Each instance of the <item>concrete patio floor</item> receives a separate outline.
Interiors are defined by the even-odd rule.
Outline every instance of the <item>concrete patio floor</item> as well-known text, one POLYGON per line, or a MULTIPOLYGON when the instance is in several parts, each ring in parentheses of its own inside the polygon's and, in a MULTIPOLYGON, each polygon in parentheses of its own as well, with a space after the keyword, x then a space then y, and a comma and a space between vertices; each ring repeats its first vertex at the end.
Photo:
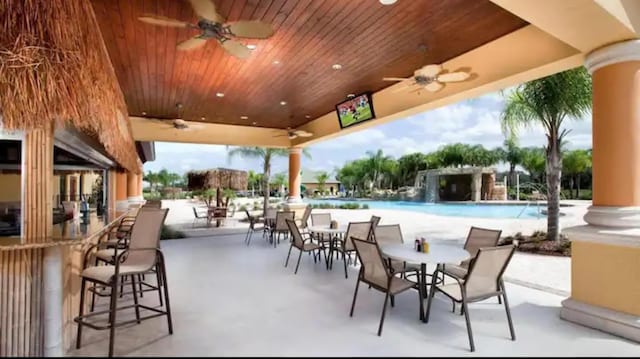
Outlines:
MULTIPOLYGON (((165 254, 174 328, 174 335, 168 335, 165 316, 116 330, 115 355, 198 356, 460 356, 464 355, 489 356, 640 356, 640 346, 629 341, 559 319, 560 303, 564 297, 510 283, 506 284, 517 338, 515 342, 510 340, 504 308, 494 299, 471 305, 469 310, 477 352, 469 353, 464 317, 451 312, 451 304, 443 295, 436 295, 429 324, 418 321, 418 295, 413 289, 398 295, 395 306, 387 311, 382 338, 376 335, 384 297, 382 293, 361 285, 353 318, 349 318, 349 312, 358 269, 349 267, 349 279, 345 279, 340 261, 332 271, 327 271, 322 263, 314 264, 312 257, 303 255, 298 274, 293 274, 297 254, 294 248, 288 269, 283 267, 289 244, 282 242, 276 249, 268 245, 259 234, 254 236, 250 248, 243 243, 244 230, 237 229, 241 233, 163 241, 162 247, 165 254)), ((97 331, 87 328, 83 332, 83 347, 67 354, 74 355, 106 356, 108 347, 108 331, 97 331)), ((157 295, 149 291, 142 301, 157 305, 157 295)), ((109 300, 102 298, 99 307, 104 308, 109 300)), ((132 301, 125 297, 123 303, 132 301)))

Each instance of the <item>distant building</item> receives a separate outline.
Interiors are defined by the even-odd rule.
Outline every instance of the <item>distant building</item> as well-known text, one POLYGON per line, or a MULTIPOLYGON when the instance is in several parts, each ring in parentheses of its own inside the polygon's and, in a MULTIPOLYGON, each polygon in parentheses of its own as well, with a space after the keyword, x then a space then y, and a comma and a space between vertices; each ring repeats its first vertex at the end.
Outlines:
MULTIPOLYGON (((316 177, 323 171, 317 171, 307 170, 303 169, 301 175, 301 183, 305 194, 310 195, 314 194, 319 189, 319 184, 316 177)), ((334 175, 330 174, 329 178, 327 180, 324 185, 324 188, 326 192, 332 195, 336 194, 340 189, 340 181, 337 180, 334 175)))

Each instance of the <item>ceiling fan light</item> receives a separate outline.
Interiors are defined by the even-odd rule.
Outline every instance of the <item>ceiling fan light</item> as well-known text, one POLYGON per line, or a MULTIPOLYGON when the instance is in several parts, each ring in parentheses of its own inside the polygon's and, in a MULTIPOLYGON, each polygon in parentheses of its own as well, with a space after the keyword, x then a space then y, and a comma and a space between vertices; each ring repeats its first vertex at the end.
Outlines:
POLYGON ((384 5, 390 5, 394 4, 397 0, 379 0, 380 3, 384 5))
POLYGON ((246 45, 247 48, 251 50, 255 50, 257 47, 257 46, 253 44, 250 44, 246 45))
POLYGON ((243 116, 245 115, 239 117, 241 118, 239 119, 246 120, 248 119, 248 116, 243 116))
POLYGON ((220 98, 224 97, 224 93, 219 92, 215 94, 217 95, 216 96, 220 98))

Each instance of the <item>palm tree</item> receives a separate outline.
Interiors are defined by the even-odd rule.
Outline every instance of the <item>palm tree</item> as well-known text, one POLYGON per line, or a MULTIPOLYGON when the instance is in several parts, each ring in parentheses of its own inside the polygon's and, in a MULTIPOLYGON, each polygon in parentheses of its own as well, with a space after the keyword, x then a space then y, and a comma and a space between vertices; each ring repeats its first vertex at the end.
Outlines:
POLYGON ((262 175, 251 170, 249 170, 248 173, 248 184, 251 189, 252 193, 252 197, 253 197, 255 192, 255 188, 258 187, 258 190, 261 191, 262 183, 262 175))
POLYGON ((586 150, 576 150, 565 153, 563 161, 563 169, 565 173, 571 176, 571 188, 576 187, 576 197, 574 198, 579 198, 580 186, 580 175, 588 170, 592 165, 592 160, 591 156, 590 151, 586 150))
POLYGON ((382 179, 386 163, 393 159, 389 156, 385 156, 382 150, 379 148, 377 152, 367 151, 366 153, 368 157, 367 160, 367 174, 372 183, 375 188, 380 188, 380 183, 382 179))
POLYGON ((563 121, 568 118, 580 119, 589 112, 591 105, 591 79, 583 66, 536 80, 517 86, 514 91, 506 96, 506 102, 502 114, 502 123, 503 131, 511 137, 516 137, 518 128, 530 126, 534 124, 542 125, 546 132, 547 142, 546 146, 547 204, 548 217, 547 222, 547 239, 552 240, 559 240, 559 208, 560 184, 562 165, 561 142, 569 131, 562 128, 563 121))
POLYGON ((328 179, 329 179, 329 175, 326 171, 321 171, 315 175, 315 179, 317 180, 318 184, 318 189, 321 194, 324 194, 325 189, 325 185, 328 179))
POLYGON ((522 159, 520 164, 529 174, 532 180, 535 181, 542 182, 542 178, 545 172, 545 152, 543 148, 531 147, 521 149, 522 155, 522 159))
MULTIPOLYGON (((245 158, 256 158, 262 160, 263 169, 262 178, 262 187, 264 194, 263 210, 265 214, 268 207, 268 202, 270 194, 270 189, 269 184, 272 159, 275 157, 284 157, 288 156, 289 150, 282 148, 245 147, 239 147, 231 148, 227 147, 228 155, 229 159, 238 156, 245 158)), ((303 153, 305 157, 310 158, 310 156, 307 150, 303 148, 303 153)))
POLYGON ((159 182, 158 174, 149 170, 145 176, 144 174, 143 180, 148 182, 150 186, 150 192, 154 192, 154 184, 155 186, 155 190, 157 190, 157 185, 159 182))
POLYGON ((495 151, 499 158, 504 162, 509 164, 509 185, 514 186, 516 181, 515 172, 516 166, 522 164, 523 156, 523 151, 518 145, 517 138, 509 137, 504 142, 504 147, 497 148, 495 151))

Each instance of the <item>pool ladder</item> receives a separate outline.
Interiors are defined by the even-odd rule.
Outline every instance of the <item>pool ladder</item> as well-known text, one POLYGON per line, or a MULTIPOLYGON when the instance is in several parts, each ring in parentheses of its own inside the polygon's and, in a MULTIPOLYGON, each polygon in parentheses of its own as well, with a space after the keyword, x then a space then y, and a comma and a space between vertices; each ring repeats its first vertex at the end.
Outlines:
MULTIPOLYGON (((528 201, 526 206, 521 211, 516 218, 520 218, 521 216, 526 210, 530 205, 531 203, 531 201, 528 201)), ((539 201, 536 200, 535 203, 536 203, 537 211, 537 216, 538 220, 540 218, 540 214, 539 201)))

